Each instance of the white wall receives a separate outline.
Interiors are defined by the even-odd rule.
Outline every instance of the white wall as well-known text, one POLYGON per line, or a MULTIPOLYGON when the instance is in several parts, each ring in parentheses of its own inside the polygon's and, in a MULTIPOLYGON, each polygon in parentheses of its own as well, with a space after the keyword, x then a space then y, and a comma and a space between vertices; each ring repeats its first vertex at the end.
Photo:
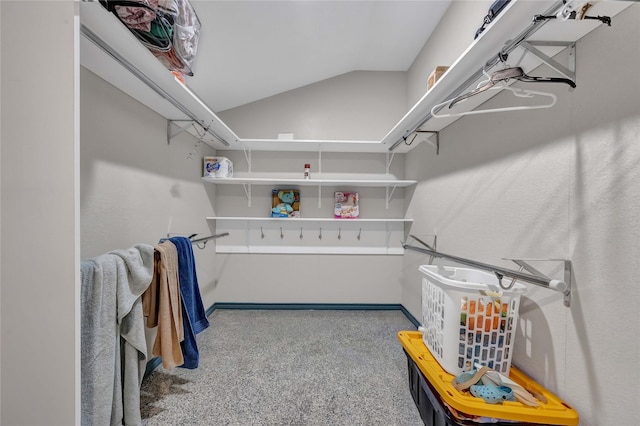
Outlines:
MULTIPOLYGON (((83 260, 120 248, 126 248, 139 243, 154 244, 169 234, 186 236, 196 233, 203 237, 214 231, 205 218, 213 213, 215 187, 202 185, 202 157, 216 153, 213 149, 184 133, 174 138, 169 145, 166 138, 166 120, 82 67, 81 84, 81 256, 83 260)), ((211 242, 202 250, 195 249, 198 277, 205 307, 213 303, 211 294, 214 270, 215 246, 211 242)))
POLYGON ((1 105, 2 119, 1 186, 1 262, 2 266, 1 321, 2 362, 0 423, 7 425, 72 425, 79 419, 79 320, 76 303, 79 298, 79 262, 77 222, 77 131, 76 114, 78 107, 76 98, 79 66, 75 53, 74 37, 78 32, 73 1, 1 1, 0 5, 2 42, 1 105))
MULTIPOLYGON (((217 271, 215 302, 314 303, 399 303, 401 295, 401 280, 402 256, 366 255, 250 254, 216 254, 217 271)), ((397 189, 387 210, 385 206, 385 188, 361 188, 354 186, 322 187, 321 208, 318 208, 318 191, 316 187, 304 186, 301 190, 301 213, 303 217, 332 218, 335 190, 353 190, 359 192, 362 218, 404 218, 404 189, 397 189)), ((217 216, 236 216, 269 217, 271 204, 271 187, 254 185, 252 189, 251 208, 247 204, 247 198, 241 185, 219 185, 216 189, 216 202, 215 207, 217 216)), ((317 153, 266 152, 252 151, 252 172, 257 173, 282 173, 286 175, 302 177, 303 167, 306 162, 312 163, 312 175, 317 176, 317 153)), ((340 172, 384 174, 386 156, 382 154, 364 154, 322 153, 322 173, 340 172)), ((328 244, 343 245, 348 243, 347 238, 337 241, 335 232, 330 232, 325 228, 323 241, 317 240, 318 229, 304 229, 305 239, 312 239, 325 248, 328 244)), ((223 155, 233 160, 235 171, 247 171, 247 164, 242 151, 219 151, 218 155, 223 155)), ((404 171, 404 155, 398 154, 394 158, 390 172, 402 180, 404 171)), ((368 238, 367 225, 362 225, 363 240, 368 238)))
MULTIPOLYGON (((240 136, 246 138, 275 138, 279 132, 294 132, 296 139, 339 139, 380 140, 406 112, 405 73, 393 72, 352 72, 220 113, 220 117, 240 136)), ((400 303, 402 256, 356 255, 308 255, 222 254, 216 255, 217 271, 215 298, 217 302, 360 303, 400 303)), ((321 208, 317 204, 317 187, 301 187, 303 217, 332 217, 333 193, 337 190, 359 191, 362 217, 377 218, 404 218, 404 189, 397 189, 388 210, 385 206, 385 188, 322 187, 321 208)), ((220 184, 217 189, 215 210, 217 216, 268 216, 271 203, 271 187, 253 186, 251 207, 247 207, 247 199, 241 186, 220 184)), ((251 172, 302 177, 304 163, 311 163, 311 173, 316 177, 319 170, 318 152, 273 152, 253 151, 251 172)), ((385 174, 386 155, 380 154, 328 153, 322 152, 322 173, 365 173, 385 174)), ((219 151, 218 155, 229 157, 233 161, 235 172, 245 172, 249 169, 242 151, 219 151)), ((404 176, 404 154, 394 156, 390 173, 401 180, 404 176)), ((326 245, 327 236, 321 242, 326 245)))
POLYGON ((386 72, 358 71, 348 73, 219 113, 220 118, 242 138, 275 139, 279 133, 293 132, 297 139, 381 140, 406 112, 405 85, 405 72, 386 72))
MULTIPOLYGON (((578 410, 583 425, 636 425, 635 407, 640 399, 640 375, 635 367, 640 363, 638 304, 640 300, 638 277, 640 270, 640 147, 637 136, 640 131, 640 85, 636 77, 640 61, 640 5, 635 5, 614 19, 612 27, 601 26, 577 44, 577 89, 570 93, 565 85, 540 85, 535 88, 553 91, 560 97, 553 109, 465 117, 440 133, 440 156, 428 145, 422 144, 407 156, 407 178, 420 180, 408 205, 408 216, 414 218, 413 232, 426 238, 436 233, 440 251, 492 264, 516 268, 502 257, 543 258, 565 258, 573 261, 574 287, 571 309, 563 305, 561 295, 532 285, 521 305, 514 363, 578 410)), ((420 315, 420 292, 417 266, 427 259, 414 253, 406 255, 403 303, 416 317, 420 315)), ((561 279, 561 265, 542 262, 535 266, 561 279)), ((490 103, 499 107, 501 94, 490 103)))

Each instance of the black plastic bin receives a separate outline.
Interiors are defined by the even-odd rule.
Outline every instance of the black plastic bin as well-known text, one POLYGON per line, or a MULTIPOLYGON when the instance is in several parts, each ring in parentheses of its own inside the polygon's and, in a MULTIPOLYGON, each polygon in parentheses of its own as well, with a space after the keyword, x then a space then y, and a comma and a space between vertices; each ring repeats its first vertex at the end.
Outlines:
MULTIPOLYGON (((423 421, 426 426, 479 426, 483 423, 455 419, 444 406, 437 393, 428 382, 416 364, 406 351, 403 350, 407 358, 408 376, 410 391, 417 408, 423 421)), ((509 422, 499 422, 490 424, 494 426, 534 426, 538 424, 534 423, 509 422)))
POLYGON ((439 399, 435 394, 434 391, 424 377, 415 363, 409 355, 404 351, 407 358, 408 376, 410 392, 422 419, 425 425, 430 426, 448 426, 471 425, 474 423, 461 423, 451 418, 439 399))

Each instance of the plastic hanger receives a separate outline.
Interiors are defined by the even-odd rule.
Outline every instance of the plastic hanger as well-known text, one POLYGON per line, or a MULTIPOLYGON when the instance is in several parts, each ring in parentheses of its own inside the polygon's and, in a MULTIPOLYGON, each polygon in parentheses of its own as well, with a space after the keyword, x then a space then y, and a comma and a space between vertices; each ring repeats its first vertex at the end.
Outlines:
POLYGON ((532 98, 536 96, 543 97, 550 99, 548 103, 533 105, 525 105, 499 108, 487 109, 453 113, 438 114, 437 112, 447 105, 452 106, 452 101, 451 99, 436 105, 431 110, 431 116, 435 118, 453 117, 470 115, 488 113, 502 112, 524 110, 529 110, 549 108, 554 106, 557 101, 557 96, 553 93, 516 88, 508 86, 494 84, 483 89, 482 91, 493 90, 508 90, 512 92, 514 96, 522 98, 532 98))
POLYGON ((493 72, 490 76, 485 72, 483 73, 489 77, 487 81, 483 82, 474 90, 458 96, 451 101, 449 108, 453 107, 457 103, 463 100, 480 93, 503 81, 508 81, 512 79, 525 82, 533 82, 531 83, 541 82, 564 83, 570 85, 573 89, 577 85, 571 80, 567 78, 553 77, 536 77, 527 75, 521 67, 517 66, 515 67, 509 67, 493 72))
POLYGON ((524 110, 540 109, 553 107, 557 101, 557 96, 551 93, 527 89, 513 88, 506 84, 509 80, 514 79, 521 81, 532 82, 560 82, 568 84, 572 87, 575 87, 575 83, 571 80, 563 78, 545 77, 536 77, 528 76, 520 66, 509 67, 505 62, 506 67, 490 74, 483 68, 483 73, 488 79, 480 82, 474 90, 445 101, 432 107, 431 112, 431 116, 435 118, 453 117, 478 114, 524 110), (450 110, 455 104, 487 90, 508 90, 512 92, 514 96, 522 98, 531 98, 535 96, 545 97, 551 100, 547 104, 527 105, 499 108, 469 111, 465 112, 442 114, 436 113, 448 104, 450 110))

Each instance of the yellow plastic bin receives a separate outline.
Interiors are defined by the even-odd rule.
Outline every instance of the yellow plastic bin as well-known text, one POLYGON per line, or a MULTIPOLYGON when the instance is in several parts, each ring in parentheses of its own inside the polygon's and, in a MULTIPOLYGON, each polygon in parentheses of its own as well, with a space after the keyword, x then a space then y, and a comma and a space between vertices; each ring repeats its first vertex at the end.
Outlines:
MULTIPOLYGON (((426 380, 426 392, 432 391, 438 397, 436 402, 441 402, 448 410, 457 412, 469 416, 478 416, 525 424, 577 426, 579 422, 578 413, 566 403, 527 376, 515 367, 511 366, 509 378, 519 384, 532 393, 540 395, 547 400, 536 407, 528 406, 519 402, 506 401, 501 404, 488 404, 482 399, 456 390, 452 384, 454 376, 446 372, 431 354, 423 342, 421 333, 414 331, 400 331, 397 336, 410 361, 414 363, 426 380)), ((467 422, 458 423, 450 419, 455 417, 447 413, 448 422, 444 423, 448 425, 471 424, 467 422)), ((412 395, 417 402, 414 390, 419 390, 414 382, 409 384, 417 389, 412 389, 412 395)), ((411 382, 411 370, 409 373, 411 382)))

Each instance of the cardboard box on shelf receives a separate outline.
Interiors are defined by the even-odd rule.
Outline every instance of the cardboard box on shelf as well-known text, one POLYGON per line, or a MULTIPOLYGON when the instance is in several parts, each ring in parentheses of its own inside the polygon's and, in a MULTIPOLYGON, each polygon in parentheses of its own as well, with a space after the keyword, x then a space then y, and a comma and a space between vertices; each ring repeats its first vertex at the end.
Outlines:
POLYGON ((436 82, 444 73, 448 70, 449 66, 437 66, 431 73, 428 78, 427 83, 427 90, 430 90, 436 82))
POLYGON ((357 218, 359 217, 359 197, 357 192, 345 192, 341 191, 334 193, 335 201, 334 217, 346 219, 357 218))

